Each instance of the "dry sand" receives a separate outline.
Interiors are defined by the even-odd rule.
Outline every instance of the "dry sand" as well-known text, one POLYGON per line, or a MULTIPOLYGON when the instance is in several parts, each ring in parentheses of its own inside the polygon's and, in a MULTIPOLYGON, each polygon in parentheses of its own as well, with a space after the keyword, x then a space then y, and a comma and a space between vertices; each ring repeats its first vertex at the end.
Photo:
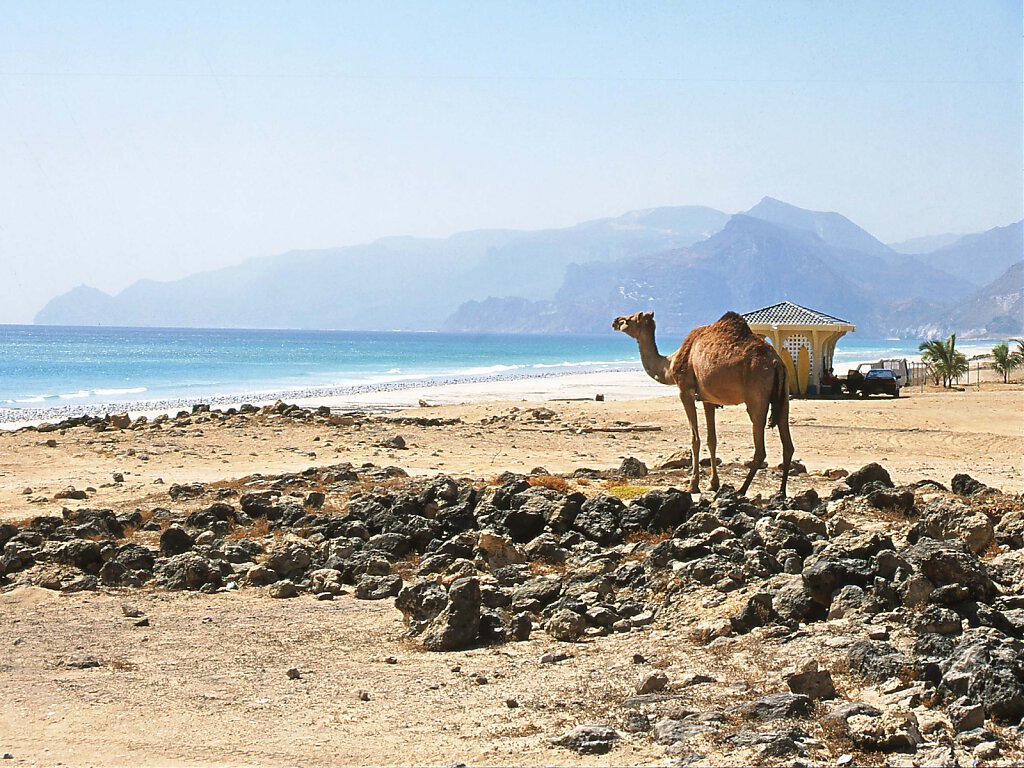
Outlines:
MULTIPOLYGON (((671 757, 645 735, 629 736, 608 755, 581 757, 548 743, 576 723, 597 721, 634 688, 641 671, 630 660, 638 652, 679 679, 690 673, 715 670, 717 701, 777 690, 748 666, 751 656, 721 659, 691 642, 686 625, 648 629, 565 647, 539 632, 525 643, 444 654, 427 654, 402 639, 401 616, 390 601, 270 600, 258 590, 212 595, 125 590, 70 594, 25 587, 0 596, 0 752, 12 753, 11 765, 128 765, 547 764, 662 764, 671 757), (124 601, 143 607, 152 626, 137 628, 121 614, 124 601), (538 665, 541 652, 567 648, 573 657, 559 665, 538 665), (102 664, 81 670, 72 663, 90 655, 102 664), (487 685, 473 684, 473 672, 487 676, 487 685), (302 672, 298 681, 285 676, 291 666, 302 672), (356 699, 359 689, 371 692, 369 702, 356 699)), ((279 418, 243 426, 202 423, 159 430, 0 433, 0 521, 59 513, 65 504, 126 510, 170 505, 166 490, 171 483, 221 481, 257 473, 273 474, 340 462, 394 464, 417 474, 446 473, 478 479, 543 466, 551 473, 615 466, 632 455, 652 466, 690 442, 682 408, 674 396, 635 399, 669 392, 641 378, 619 374, 607 377, 566 377, 521 385, 510 400, 445 405, 392 415, 461 420, 457 424, 429 427, 374 421, 336 428, 279 418), (86 502, 53 501, 53 495, 68 486, 92 489, 86 502), (407 450, 381 449, 380 440, 398 434, 406 438, 407 450), (537 406, 556 412, 546 421, 522 416, 537 406), (659 431, 599 431, 637 425, 660 427, 659 431), (112 483, 113 473, 124 473, 125 483, 112 483)), ((1024 493, 1024 386, 985 384, 978 391, 908 391, 898 400, 793 401, 791 418, 798 457, 812 473, 794 479, 794 492, 811 485, 826 494, 831 483, 815 472, 880 461, 899 483, 929 478, 945 483, 962 470, 1006 492, 1024 493)), ((719 410, 719 454, 727 464, 750 458, 750 423, 740 407, 719 410)), ((402 393, 402 397, 449 403, 472 395, 456 388, 402 393)), ((777 475, 764 471, 751 491, 768 496, 776 490, 777 475)), ((730 601, 707 611, 704 621, 720 620, 736 608, 730 601)), ((768 461, 779 462, 778 438, 768 433, 768 461)), ((742 469, 727 468, 723 480, 738 484, 742 469)), ((856 683, 840 676, 839 683, 852 697, 856 683)), ((796 646, 793 659, 819 651, 796 646)))

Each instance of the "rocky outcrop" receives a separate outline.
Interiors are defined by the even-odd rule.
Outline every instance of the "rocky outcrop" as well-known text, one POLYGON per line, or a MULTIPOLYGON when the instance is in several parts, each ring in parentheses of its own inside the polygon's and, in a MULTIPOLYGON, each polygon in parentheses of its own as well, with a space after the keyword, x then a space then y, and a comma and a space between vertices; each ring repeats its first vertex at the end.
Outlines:
MULTIPOLYGON (((687 683, 661 670, 646 670, 621 727, 678 749, 698 750, 709 740, 759 760, 807 753, 814 748, 807 720, 835 702, 829 725, 862 751, 930 753, 941 746, 927 722, 914 720, 926 701, 957 731, 956 755, 991 741, 985 722, 1014 727, 1024 716, 1024 559, 1018 540, 1020 500, 958 480, 956 493, 930 486, 894 488, 883 467, 869 466, 851 474, 827 499, 808 493, 789 500, 753 501, 724 492, 696 501, 676 489, 652 490, 629 500, 532 485, 530 477, 506 473, 495 485, 439 477, 414 479, 393 468, 334 465, 282 476, 250 478, 228 493, 205 485, 172 501, 194 508, 122 514, 87 508, 0 526, 0 580, 70 590, 139 586, 211 592, 253 587, 280 598, 391 600, 404 617, 408 639, 425 650, 441 653, 526 640, 536 632, 550 643, 578 643, 655 626, 666 630, 698 598, 707 606, 731 601, 727 620, 695 633, 710 645, 752 640, 795 644, 808 635, 828 639, 831 661, 804 658, 776 676, 774 685, 720 711, 692 712, 665 708, 687 683), (912 495, 908 516, 884 515, 891 528, 864 530, 849 522, 881 515, 871 497, 881 491, 912 495), (883 708, 844 701, 836 671, 876 691, 883 708), (342 514, 319 512, 330 505, 303 504, 313 492, 348 501, 342 514)), ((563 744, 572 750, 614 749, 618 740, 578 735, 563 744)))

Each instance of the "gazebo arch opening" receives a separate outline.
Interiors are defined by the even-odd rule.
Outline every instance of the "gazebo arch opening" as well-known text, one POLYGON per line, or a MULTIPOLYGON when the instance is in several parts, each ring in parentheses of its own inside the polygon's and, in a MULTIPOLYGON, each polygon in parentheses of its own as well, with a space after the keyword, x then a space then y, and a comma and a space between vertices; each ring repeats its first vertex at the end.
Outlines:
POLYGON ((822 380, 832 367, 836 343, 845 333, 855 331, 856 327, 848 321, 786 301, 742 314, 752 331, 766 338, 781 355, 789 371, 789 386, 791 394, 801 396, 819 394, 822 380))

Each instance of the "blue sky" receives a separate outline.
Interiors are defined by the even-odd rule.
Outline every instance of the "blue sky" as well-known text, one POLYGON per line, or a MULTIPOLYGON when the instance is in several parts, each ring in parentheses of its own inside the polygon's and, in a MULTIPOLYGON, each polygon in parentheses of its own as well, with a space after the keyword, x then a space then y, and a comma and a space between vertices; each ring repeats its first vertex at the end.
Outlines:
POLYGON ((352 244, 390 235, 444 236, 467 228, 547 228, 659 205, 702 204, 735 213, 769 195, 806 208, 839 211, 887 242, 934 233, 980 231, 1019 220, 1022 215, 1022 4, 1018 2, 698 2, 642 3, 53 2, 0 0, 0 262, 8 279, 0 282, 0 322, 27 322, 50 297, 83 282, 114 292, 140 278, 166 279, 292 249, 352 244))

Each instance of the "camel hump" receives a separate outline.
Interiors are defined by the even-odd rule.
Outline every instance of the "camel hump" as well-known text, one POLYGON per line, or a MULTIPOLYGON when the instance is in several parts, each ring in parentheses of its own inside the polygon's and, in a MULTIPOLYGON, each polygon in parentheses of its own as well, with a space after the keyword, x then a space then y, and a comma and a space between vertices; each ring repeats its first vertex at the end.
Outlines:
POLYGON ((748 335, 752 333, 748 324, 742 316, 733 311, 727 311, 715 324, 729 327, 735 333, 739 335, 748 335))

